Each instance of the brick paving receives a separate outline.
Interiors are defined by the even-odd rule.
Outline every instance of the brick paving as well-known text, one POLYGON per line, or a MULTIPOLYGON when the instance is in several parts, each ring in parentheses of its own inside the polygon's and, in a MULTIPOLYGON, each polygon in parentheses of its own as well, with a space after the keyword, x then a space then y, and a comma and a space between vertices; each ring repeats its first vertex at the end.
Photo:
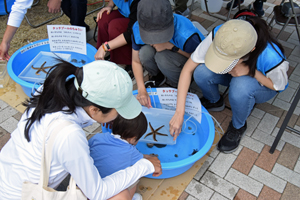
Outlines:
MULTIPOLYGON (((276 97, 265 103, 256 105, 248 119, 248 128, 238 150, 230 154, 219 153, 215 148, 211 153, 200 169, 181 195, 177 200, 225 200, 229 199, 240 200, 283 200, 300 199, 300 136, 286 129, 274 153, 270 155, 269 150, 289 108, 296 92, 299 88, 300 82, 300 44, 294 26, 288 26, 279 38, 285 49, 287 59, 290 63, 289 78, 289 86, 286 91, 279 93, 276 97)), ((20 113, 6 103, 0 100, 0 150, 10 138, 10 134, 16 127, 22 113, 20 113)), ((200 9, 200 2, 196 1, 194 7, 192 14, 191 19, 197 21, 210 32, 214 26, 224 23, 224 21, 209 15, 200 9)), ((232 117, 229 103, 226 99, 226 104, 227 108, 221 112, 211 112, 211 115, 215 117, 225 131, 232 117)), ((300 131, 300 103, 298 103, 294 113, 288 124, 288 126, 300 131)), ((270 22, 273 7, 281 2, 280 0, 269 0, 263 5, 266 12, 264 19, 270 22)), ((88 138, 91 137, 90 133, 100 132, 100 128, 99 124, 95 124, 85 129, 88 138)), ((221 11, 217 13, 227 17, 226 3, 224 1, 221 11)), ((272 31, 275 35, 278 34, 282 26, 278 25, 274 25, 272 31)), ((195 86, 191 88, 201 97, 201 91, 195 86)), ((248 5, 252 0, 246 0, 243 7, 248 5)), ((93 39, 88 42, 95 46, 93 39)), ((300 6, 300 2, 294 1, 300 6)))

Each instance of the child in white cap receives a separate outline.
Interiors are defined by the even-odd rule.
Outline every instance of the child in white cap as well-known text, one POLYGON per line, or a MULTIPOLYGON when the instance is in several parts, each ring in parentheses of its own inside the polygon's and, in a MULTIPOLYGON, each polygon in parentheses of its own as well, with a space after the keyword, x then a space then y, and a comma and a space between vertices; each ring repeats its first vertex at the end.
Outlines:
POLYGON ((202 91, 203 95, 201 102, 204 107, 210 111, 222 111, 225 106, 222 96, 220 96, 218 89, 218 84, 229 86, 229 100, 232 112, 232 119, 226 132, 219 142, 217 147, 221 152, 228 153, 235 151, 238 147, 241 139, 245 132, 247 127, 246 121, 256 103, 262 103, 267 101, 274 97, 277 93, 286 89, 288 85, 288 78, 287 73, 289 65, 284 55, 284 51, 282 46, 270 33, 266 22, 258 17, 252 16, 246 17, 247 21, 236 19, 228 21, 222 25, 217 26, 201 44, 197 48, 185 65, 180 76, 178 91, 176 112, 170 122, 170 133, 176 138, 180 132, 183 120, 186 96, 193 73, 195 81, 202 91))
POLYGON ((133 119, 141 113, 141 106, 132 93, 132 82, 127 72, 112 62, 104 61, 95 61, 79 68, 67 62, 63 61, 51 69, 42 87, 28 100, 24 104, 27 108, 16 128, 11 135, 10 139, 0 151, 0 199, 21 200, 22 183, 26 181, 38 184, 40 175, 42 147, 44 134, 51 122, 51 127, 46 138, 46 144, 55 127, 60 125, 61 120, 66 120, 73 123, 60 130, 54 142, 49 177, 49 187, 56 188, 69 173, 88 199, 130 199, 129 193, 126 189, 141 177, 153 173, 155 177, 161 174, 160 162, 156 157, 142 158, 132 166, 102 179, 91 158, 87 139, 83 128, 96 122, 105 123, 112 121, 119 115, 126 119, 133 119), (70 75, 76 76, 70 79, 70 75))

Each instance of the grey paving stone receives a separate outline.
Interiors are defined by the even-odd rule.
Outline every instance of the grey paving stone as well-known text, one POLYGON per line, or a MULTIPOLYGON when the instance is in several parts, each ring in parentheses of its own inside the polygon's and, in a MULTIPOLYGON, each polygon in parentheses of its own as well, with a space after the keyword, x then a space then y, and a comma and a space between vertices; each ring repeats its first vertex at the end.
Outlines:
POLYGON ((10 106, 8 106, 6 107, 2 110, 0 112, 0 123, 6 120, 10 117, 16 114, 17 113, 19 112, 10 106))
POLYGON ((227 198, 216 192, 215 192, 210 200, 228 200, 228 198, 227 198))
POLYGON ((209 156, 213 158, 216 158, 220 152, 219 149, 218 151, 216 147, 215 147, 212 152, 211 152, 209 156))
POLYGON ((267 101, 267 103, 272 104, 276 98, 278 94, 277 93, 274 97, 267 101))
POLYGON ((238 148, 236 151, 232 152, 232 154, 238 156, 241 151, 243 148, 242 144, 241 146, 240 144, 238 148))
POLYGON ((299 87, 299 83, 295 82, 296 81, 289 80, 289 87, 295 89, 297 89, 299 87))
POLYGON ((0 125, 3 129, 10 133, 12 133, 17 127, 18 121, 13 117, 9 117, 7 120, 3 121, 0 125))
POLYGON ((0 101, 0 111, 1 111, 9 105, 5 102, 1 100, 0 101))
POLYGON ((263 184, 257 181, 242 173, 232 168, 231 168, 225 178, 225 179, 234 184, 238 186, 244 190, 258 197, 263 187, 263 184))
POLYGON ((217 157, 213 162, 209 168, 209 170, 221 177, 223 178, 226 174, 230 168, 237 157, 238 156, 236 156, 232 154, 228 154, 220 153, 217 157))
MULTIPOLYGON (((300 53, 300 46, 295 46, 295 47, 291 54, 292 54, 299 57, 300 53)), ((291 37, 293 35, 292 33, 291 37)))
POLYGON ((245 136, 246 135, 250 137, 253 133, 260 121, 258 118, 254 117, 253 116, 252 114, 248 117, 247 122, 247 128, 245 132, 245 136))
POLYGON ((292 103, 291 102, 291 101, 294 95, 296 90, 290 87, 289 86, 286 90, 278 94, 277 98, 278 98, 284 101, 292 103))
POLYGON ((273 105, 283 109, 287 111, 290 107, 291 104, 279 99, 275 99, 273 103, 271 104, 273 105))
POLYGON ((189 195, 186 200, 199 200, 199 199, 194 197, 190 195, 189 195))
POLYGON ((292 73, 289 78, 289 79, 294 81, 298 83, 300 83, 300 76, 294 73, 292 73))
POLYGON ((213 28, 224 23, 224 21, 222 20, 218 20, 216 21, 209 27, 207 29, 208 32, 211 32, 213 28))
POLYGON ((213 17, 203 13, 198 16, 205 19, 206 19, 210 21, 215 22, 219 19, 214 17, 213 17))
POLYGON ((300 108, 298 107, 296 107, 293 113, 299 116, 300 114, 300 108))
POLYGON ((273 168, 272 173, 273 174, 279 177, 284 180, 293 184, 298 187, 300 187, 300 174, 296 172, 292 171, 294 170, 288 169, 288 168, 277 163, 276 163, 273 168))
POLYGON ((265 112, 259 109, 255 108, 254 108, 251 114, 253 116, 259 119, 262 119, 265 113, 265 112))
POLYGON ((193 179, 189 184, 185 190, 187 193, 191 195, 197 199, 202 200, 209 200, 213 194, 214 192, 213 190, 202 184, 193 179))
MULTIPOLYGON (((298 160, 294 168, 294 171, 298 173, 299 175, 300 173, 300 160, 299 160, 298 160)), ((300 157, 298 158, 300 159, 300 157)))
POLYGON ((195 178, 198 182, 200 179, 204 174, 207 170, 209 166, 210 166, 214 159, 215 158, 209 157, 208 157, 203 164, 194 177, 194 180, 195 178))
POLYGON ((261 121, 257 127, 260 130, 265 132, 269 134, 273 133, 272 132, 279 120, 279 118, 275 116, 268 113, 266 113, 261 121))
POLYGON ((262 150, 264 146, 264 144, 254 139, 247 136, 244 136, 241 141, 240 143, 241 145, 246 147, 258 153, 260 153, 262 150))
MULTIPOLYGON (((300 61, 300 57, 298 56, 296 56, 292 54, 288 57, 288 59, 299 63, 300 61)), ((290 40, 290 39, 289 38, 289 40, 290 40)), ((299 42, 299 41, 298 40, 298 42, 299 42)))
POLYGON ((299 148, 300 148, 300 139, 299 135, 296 135, 292 133, 290 133, 286 131, 285 130, 281 138, 281 140, 282 140, 291 144, 299 148))
POLYGON ((291 60, 288 60, 289 64, 289 66, 294 67, 296 67, 298 64, 299 63, 291 60))
POLYGON ((237 193, 239 188, 233 184, 227 181, 212 173, 208 171, 207 171, 203 177, 200 181, 200 182, 216 191, 222 195, 230 199, 233 199, 236 194, 237 193))
POLYGON ((193 11, 192 10, 192 14, 196 16, 200 16, 203 12, 204 11, 199 8, 198 8, 196 9, 193 11))
MULTIPOLYGON (((299 38, 296 31, 295 31, 291 34, 290 38, 296 40, 298 40, 298 46, 299 44, 299 38)), ((300 55, 299 53, 298 55, 300 55)))
POLYGON ((90 133, 94 132, 94 130, 95 130, 101 125, 98 123, 93 123, 93 124, 89 126, 84 128, 84 130, 90 133))
POLYGON ((279 40, 282 45, 282 46, 286 47, 290 49, 294 49, 295 47, 295 45, 282 40, 279 40))
POLYGON ((248 176, 260 182, 274 190, 280 193, 282 193, 286 185, 287 181, 283 180, 272 174, 254 165, 250 172, 248 176))
POLYGON ((291 38, 291 36, 287 41, 287 42, 292 44, 297 45, 299 44, 299 41, 291 38))
MULTIPOLYGON (((295 68, 293 72, 293 74, 300 76, 300 64, 298 64, 295 68)), ((299 46, 299 48, 300 48, 300 47, 299 46)), ((300 56, 300 53, 299 54, 300 56)))
MULTIPOLYGON (((256 129, 253 134, 252 137, 253 138, 269 146, 273 146, 272 145, 275 139, 275 137, 262 131, 258 129, 256 129)), ((285 143, 281 140, 280 140, 277 145, 276 149, 280 151, 283 149, 285 143)))

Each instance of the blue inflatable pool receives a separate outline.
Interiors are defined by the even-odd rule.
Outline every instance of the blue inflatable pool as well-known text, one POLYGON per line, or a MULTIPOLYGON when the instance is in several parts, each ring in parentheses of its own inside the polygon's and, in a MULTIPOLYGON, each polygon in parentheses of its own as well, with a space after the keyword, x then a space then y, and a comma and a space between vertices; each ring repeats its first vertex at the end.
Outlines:
POLYGON ((7 15, 11 10, 12 5, 13 5, 15 0, 5 0, 6 1, 7 11, 6 13, 4 0, 1 0, 0 1, 0 15, 7 15))
MULTIPOLYGON (((192 167, 194 163, 200 159, 208 152, 212 145, 214 140, 215 134, 215 130, 213 121, 211 117, 208 113, 206 109, 202 106, 202 118, 201 123, 197 122, 194 117, 185 116, 186 124, 182 126, 184 130, 181 132, 176 141, 176 144, 172 145, 154 145, 153 147, 149 147, 146 142, 139 142, 136 146, 139 151, 144 154, 153 154, 157 155, 161 162, 163 173, 160 177, 153 177, 152 174, 146 176, 147 178, 160 179, 170 178, 179 175, 183 173, 192 167)), ((156 102, 155 104, 157 108, 161 108, 160 103, 156 102)), ((134 96, 138 91, 133 91, 134 96)), ((168 126, 168 122, 166 122, 165 126, 168 126)), ((154 99, 150 98, 151 102, 154 99)), ((147 120, 148 118, 146 114, 147 120)))
MULTIPOLYGON (((48 38, 43 40, 40 40, 29 44, 24 46, 18 50, 12 55, 7 64, 7 68, 9 76, 17 83, 20 85, 27 96, 31 97, 31 93, 34 92, 34 88, 38 88, 40 85, 35 83, 23 80, 20 78, 18 76, 31 61, 41 52, 50 52, 50 47, 48 38)), ((66 52, 60 51, 54 53, 64 53, 71 54, 71 62, 73 64, 76 66, 80 67, 84 64, 83 63, 73 62, 72 61, 73 60, 77 61, 78 60, 84 60, 85 62, 84 63, 88 63, 94 61, 94 55, 96 54, 97 50, 96 48, 89 44, 87 44, 87 55, 71 52, 66 52)))

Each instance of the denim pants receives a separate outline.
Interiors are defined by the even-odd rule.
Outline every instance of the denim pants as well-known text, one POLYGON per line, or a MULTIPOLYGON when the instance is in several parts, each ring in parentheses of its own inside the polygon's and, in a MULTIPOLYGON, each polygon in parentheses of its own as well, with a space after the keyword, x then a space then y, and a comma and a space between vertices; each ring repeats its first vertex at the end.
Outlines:
POLYGON ((220 96, 218 88, 218 84, 229 86, 229 101, 231 106, 232 114, 232 122, 233 126, 237 129, 243 127, 255 104, 256 103, 263 103, 269 100, 275 96, 277 92, 266 87, 261 85, 255 78, 248 76, 233 77, 229 74, 217 74, 209 70, 203 63, 197 66, 194 72, 194 79, 197 84, 202 91, 204 97, 212 103, 217 102, 220 98, 220 96))
POLYGON ((73 25, 81 26, 86 27, 86 26, 85 22, 84 22, 87 10, 87 0, 63 0, 61 3, 61 7, 63 11, 70 19, 70 24, 73 25))
POLYGON ((155 48, 149 45, 144 45, 139 51, 139 56, 141 63, 146 70, 148 71, 151 76, 155 76, 161 71, 163 75, 167 78, 167 82, 172 86, 176 88, 179 80, 180 73, 184 65, 188 58, 176 52, 173 52, 169 50, 165 50, 160 52, 156 52, 155 48))

